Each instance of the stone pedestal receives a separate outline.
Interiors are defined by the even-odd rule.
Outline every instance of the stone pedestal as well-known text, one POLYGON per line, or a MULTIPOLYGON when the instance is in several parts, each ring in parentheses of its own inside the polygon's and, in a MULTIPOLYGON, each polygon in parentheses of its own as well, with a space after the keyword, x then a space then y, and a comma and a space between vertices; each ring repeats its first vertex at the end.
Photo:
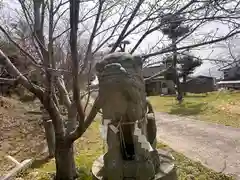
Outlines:
MULTIPOLYGON (((158 172, 156 172, 154 180, 177 180, 176 169, 174 163, 174 159, 172 155, 171 154, 167 154, 167 152, 162 150, 158 150, 159 154, 160 166, 158 170, 158 172)), ((92 168, 92 179, 95 180, 106 180, 108 179, 104 179, 104 171, 103 156, 105 155, 103 155, 98 158, 98 159, 94 161, 92 168)), ((124 170, 124 174, 129 174, 128 171, 134 171, 136 170, 132 168, 137 168, 137 162, 131 161, 126 161, 123 166, 124 170)), ((131 177, 126 177, 122 180, 137 180, 137 178, 131 177)), ((143 172, 142 172, 140 173, 145 173, 143 172)))

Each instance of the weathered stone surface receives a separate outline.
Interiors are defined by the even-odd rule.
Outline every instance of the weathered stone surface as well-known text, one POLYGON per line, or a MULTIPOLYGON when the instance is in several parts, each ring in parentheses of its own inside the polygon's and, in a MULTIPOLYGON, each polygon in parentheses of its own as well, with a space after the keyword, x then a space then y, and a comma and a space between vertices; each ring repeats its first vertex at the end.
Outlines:
POLYGON ((127 53, 122 53, 114 53, 106 56, 102 62, 97 64, 96 67, 98 73, 99 87, 99 96, 103 99, 104 103, 103 110, 103 118, 111 119, 118 122, 122 118, 126 118, 121 121, 135 121, 143 118, 146 110, 146 106, 145 89, 144 80, 142 74, 142 63, 139 58, 135 58, 127 53), (114 108, 112 107, 114 103, 114 108))
POLYGON ((99 95, 101 102, 103 102, 102 110, 103 116, 103 123, 104 128, 107 133, 107 144, 108 150, 106 154, 94 162, 92 170, 93 175, 93 179, 114 180, 125 180, 129 179, 142 180, 162 179, 167 178, 174 170, 173 159, 161 155, 155 150, 156 144, 156 124, 153 110, 150 104, 146 99, 145 87, 142 68, 142 59, 139 57, 131 55, 127 53, 119 52, 105 56, 103 61, 96 65, 96 69, 98 74, 99 86, 99 95))
MULTIPOLYGON (((154 180, 177 180, 176 169, 176 168, 174 165, 174 160, 170 153, 168 156, 167 154, 168 152, 161 150, 158 153, 158 159, 161 163, 160 162, 158 169, 158 173, 157 171, 154 177, 154 180)), ((104 178, 104 163, 103 159, 104 155, 103 155, 98 158, 98 159, 94 161, 92 168, 92 170, 93 180, 109 180, 106 178, 104 178)), ((136 170, 141 170, 136 168, 137 164, 136 162, 130 161, 123 161, 124 166, 123 167, 124 174, 129 176, 130 175, 132 175, 136 173, 136 170)), ((142 177, 147 178, 143 176, 147 172, 144 170, 142 170, 142 177)), ((130 178, 132 179, 138 180, 140 179, 136 177, 134 178, 130 178)))

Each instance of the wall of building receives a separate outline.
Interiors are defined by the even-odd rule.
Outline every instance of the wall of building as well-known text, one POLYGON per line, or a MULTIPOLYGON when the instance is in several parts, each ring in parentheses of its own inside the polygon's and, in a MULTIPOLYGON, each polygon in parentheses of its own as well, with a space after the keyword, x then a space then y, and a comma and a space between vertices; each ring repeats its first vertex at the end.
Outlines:
POLYGON ((185 92, 194 93, 205 93, 214 91, 215 89, 214 79, 212 78, 195 78, 187 82, 185 83, 187 84, 182 84, 183 88, 185 92))
POLYGON ((233 67, 228 69, 227 69, 223 71, 224 75, 224 80, 240 80, 240 67, 233 67))
POLYGON ((168 90, 168 94, 174 94, 175 92, 175 85, 173 81, 171 80, 161 80, 163 86, 163 83, 166 83, 168 90))
POLYGON ((164 80, 157 80, 146 83, 146 89, 147 95, 151 96, 155 95, 168 94, 175 94, 175 83, 174 85, 173 81, 169 80, 166 80, 162 79, 164 80))

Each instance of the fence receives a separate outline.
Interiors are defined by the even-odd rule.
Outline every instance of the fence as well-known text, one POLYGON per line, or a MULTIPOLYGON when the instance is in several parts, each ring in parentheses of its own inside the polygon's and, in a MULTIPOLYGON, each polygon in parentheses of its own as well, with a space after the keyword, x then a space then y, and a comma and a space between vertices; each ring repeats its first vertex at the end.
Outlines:
POLYGON ((217 87, 220 88, 235 89, 239 90, 240 88, 240 80, 235 80, 237 81, 223 81, 217 82, 217 87))

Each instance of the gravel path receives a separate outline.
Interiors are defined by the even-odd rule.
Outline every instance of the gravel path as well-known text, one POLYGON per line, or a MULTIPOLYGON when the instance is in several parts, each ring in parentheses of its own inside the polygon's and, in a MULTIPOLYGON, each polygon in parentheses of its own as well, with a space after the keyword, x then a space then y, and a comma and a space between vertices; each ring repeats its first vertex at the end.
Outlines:
POLYGON ((164 113, 155 113, 157 123, 158 131, 157 135, 159 140, 168 145, 175 150, 182 153, 186 156, 194 160, 199 161, 206 166, 218 172, 221 171, 228 174, 228 173, 236 175, 237 180, 240 180, 240 129, 199 121, 189 118, 179 116, 171 115, 164 113))

